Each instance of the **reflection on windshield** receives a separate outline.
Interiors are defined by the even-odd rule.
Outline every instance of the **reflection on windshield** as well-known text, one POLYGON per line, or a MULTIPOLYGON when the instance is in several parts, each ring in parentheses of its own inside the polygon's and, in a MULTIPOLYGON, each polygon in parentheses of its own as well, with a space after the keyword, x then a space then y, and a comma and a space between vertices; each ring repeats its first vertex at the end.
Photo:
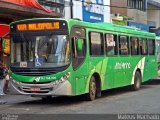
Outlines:
POLYGON ((29 67, 54 67, 63 66, 69 64, 70 60, 70 55, 69 40, 67 35, 61 35, 43 36, 29 36, 21 35, 21 38, 20 36, 16 37, 13 37, 13 43, 11 48, 12 50, 11 56, 12 54, 11 60, 12 66, 29 67))

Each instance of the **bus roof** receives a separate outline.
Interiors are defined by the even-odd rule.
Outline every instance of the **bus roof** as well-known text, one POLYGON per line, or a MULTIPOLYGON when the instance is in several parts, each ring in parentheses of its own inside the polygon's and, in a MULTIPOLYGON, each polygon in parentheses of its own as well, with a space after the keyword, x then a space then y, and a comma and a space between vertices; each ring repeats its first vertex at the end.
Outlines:
POLYGON ((126 26, 117 25, 109 23, 90 23, 78 20, 71 19, 67 20, 70 21, 68 22, 72 24, 70 25, 77 25, 75 24, 88 27, 92 27, 94 28, 107 30, 113 32, 120 32, 126 34, 124 33, 129 34, 134 34, 138 35, 151 37, 155 37, 155 34, 153 33, 148 32, 139 30, 126 26))
POLYGON ((109 23, 92 23, 86 22, 79 20, 75 19, 71 19, 55 18, 34 18, 32 19, 27 19, 16 21, 11 23, 10 25, 23 22, 28 21, 43 20, 64 20, 68 22, 68 24, 70 27, 74 25, 83 26, 85 27, 96 28, 100 30, 100 29, 103 30, 107 30, 111 32, 120 32, 124 34, 131 34, 150 37, 155 37, 155 34, 153 33, 151 33, 139 30, 126 26, 117 25, 109 23))

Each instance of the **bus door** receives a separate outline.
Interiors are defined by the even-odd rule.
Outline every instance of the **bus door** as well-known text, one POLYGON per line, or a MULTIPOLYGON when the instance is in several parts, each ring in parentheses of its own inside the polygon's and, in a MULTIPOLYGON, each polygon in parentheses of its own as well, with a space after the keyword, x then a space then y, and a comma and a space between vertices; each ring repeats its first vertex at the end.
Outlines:
POLYGON ((141 68, 142 70, 140 71, 143 71, 142 75, 143 73, 143 78, 141 79, 147 80, 149 78, 150 74, 149 70, 150 72, 149 67, 149 61, 148 50, 147 39, 143 38, 142 37, 139 41, 140 49, 140 55, 142 56, 141 59, 144 58, 144 64, 143 62, 141 66, 145 66, 141 68))
POLYGON ((155 71, 157 71, 157 64, 154 63, 157 63, 157 59, 155 55, 155 40, 153 39, 149 39, 147 40, 148 48, 148 71, 147 71, 149 75, 149 79, 150 78, 153 76, 157 75, 155 71))
POLYGON ((86 41, 85 30, 86 29, 78 27, 74 27, 73 29, 72 27, 71 36, 72 52, 72 58, 73 74, 73 80, 75 80, 75 85, 76 95, 83 94, 85 91, 87 81, 88 77, 88 62, 86 58, 86 43, 87 45, 86 41))
POLYGON ((130 72, 130 59, 129 54, 130 56, 129 47, 129 41, 128 37, 124 35, 120 35, 119 38, 119 57, 118 55, 117 60, 115 66, 115 74, 114 72, 115 76, 114 87, 118 87, 127 85, 128 83, 129 76, 130 72))
POLYGON ((106 55, 108 59, 108 61, 106 67, 106 72, 105 79, 106 79, 104 84, 105 84, 106 86, 105 90, 106 89, 114 88, 114 84, 116 83, 114 83, 117 77, 116 75, 118 70, 115 69, 116 64, 119 60, 118 55, 117 57, 118 53, 118 46, 117 35, 109 33, 108 33, 106 34, 105 35, 105 47, 106 55))

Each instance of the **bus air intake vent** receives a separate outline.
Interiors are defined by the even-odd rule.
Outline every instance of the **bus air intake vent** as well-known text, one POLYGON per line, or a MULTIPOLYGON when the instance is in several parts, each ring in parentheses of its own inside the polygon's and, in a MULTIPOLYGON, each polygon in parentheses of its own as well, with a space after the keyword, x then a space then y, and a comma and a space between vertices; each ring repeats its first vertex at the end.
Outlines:
POLYGON ((47 75, 54 74, 63 70, 67 67, 65 66, 66 67, 52 68, 24 68, 14 67, 10 67, 10 70, 15 74, 25 76, 43 76, 47 75))

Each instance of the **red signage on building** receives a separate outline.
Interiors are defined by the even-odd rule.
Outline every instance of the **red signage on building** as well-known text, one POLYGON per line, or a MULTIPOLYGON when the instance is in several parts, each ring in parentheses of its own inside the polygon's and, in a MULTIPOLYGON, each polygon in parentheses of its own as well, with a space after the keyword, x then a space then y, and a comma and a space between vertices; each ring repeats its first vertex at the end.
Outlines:
POLYGON ((1 24, 0 25, 0 39, 2 37, 9 32, 9 25, 1 24))
MULTIPOLYGON (((1 24, 0 25, 0 39, 5 35, 8 33, 9 33, 9 25, 1 24)), ((0 51, 2 51, 2 39, 0 42, 0 51)))

